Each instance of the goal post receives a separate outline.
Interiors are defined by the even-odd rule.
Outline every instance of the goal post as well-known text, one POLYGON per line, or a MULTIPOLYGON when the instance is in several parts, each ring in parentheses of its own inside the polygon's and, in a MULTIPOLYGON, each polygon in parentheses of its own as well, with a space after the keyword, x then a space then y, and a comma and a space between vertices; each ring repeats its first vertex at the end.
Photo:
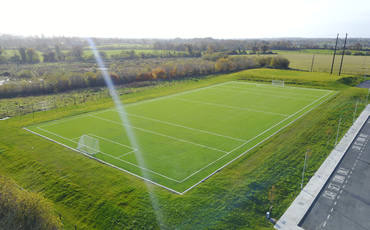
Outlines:
POLYGON ((100 152, 99 140, 90 136, 86 135, 82 135, 78 143, 77 150, 88 154, 93 155, 100 152))
POLYGON ((280 86, 284 87, 284 81, 282 80, 272 80, 272 85, 275 86, 280 86))

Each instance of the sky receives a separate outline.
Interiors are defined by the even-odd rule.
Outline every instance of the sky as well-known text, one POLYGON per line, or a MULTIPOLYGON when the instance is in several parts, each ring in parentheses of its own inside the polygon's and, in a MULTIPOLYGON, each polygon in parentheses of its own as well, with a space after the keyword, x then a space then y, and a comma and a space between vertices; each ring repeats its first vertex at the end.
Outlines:
POLYGON ((210 37, 223 39, 232 38, 271 38, 292 37, 321 38, 336 37, 337 33, 344 37, 347 32, 349 37, 370 37, 369 25, 370 21, 370 0, 253 0, 149 0, 19 0, 5 1, 1 3, 0 23, 0 34, 9 34, 29 36, 60 36, 142 38, 195 38, 210 37))

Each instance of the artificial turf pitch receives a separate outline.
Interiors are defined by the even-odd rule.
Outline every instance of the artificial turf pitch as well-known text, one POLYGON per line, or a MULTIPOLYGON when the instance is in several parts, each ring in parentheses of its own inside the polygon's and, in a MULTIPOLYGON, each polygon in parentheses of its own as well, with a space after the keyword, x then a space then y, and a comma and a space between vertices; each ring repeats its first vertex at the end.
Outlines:
POLYGON ((184 193, 251 149, 334 95, 337 92, 326 90, 275 86, 263 84, 236 82, 227 82, 177 94, 125 105, 121 107, 108 109, 27 127, 28 130, 76 150, 81 135, 88 135, 99 140, 100 152, 93 155, 93 157, 125 171, 178 193, 184 193))

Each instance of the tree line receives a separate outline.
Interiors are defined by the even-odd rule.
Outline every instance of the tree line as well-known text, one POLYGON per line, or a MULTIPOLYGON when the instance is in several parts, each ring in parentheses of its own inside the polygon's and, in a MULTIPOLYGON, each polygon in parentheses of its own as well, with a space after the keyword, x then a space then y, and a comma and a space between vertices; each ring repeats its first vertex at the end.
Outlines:
MULTIPOLYGON (((152 67, 146 66, 138 68, 116 65, 111 65, 109 76, 115 85, 121 85, 136 81, 161 80, 168 80, 189 77, 236 71, 255 68, 261 68, 265 67, 269 68, 286 69, 289 67, 289 60, 280 56, 273 57, 269 56, 252 57, 244 56, 224 56, 215 61, 204 60, 200 58, 196 58, 181 60, 175 60, 164 62, 159 66, 155 66, 155 62, 152 67)), ((0 98, 9 98, 21 96, 27 96, 47 94, 91 87, 105 86, 105 81, 102 72, 98 70, 80 73, 76 72, 64 73, 45 73, 39 78, 32 77, 31 70, 22 70, 18 77, 24 80, 0 86, 0 98)))

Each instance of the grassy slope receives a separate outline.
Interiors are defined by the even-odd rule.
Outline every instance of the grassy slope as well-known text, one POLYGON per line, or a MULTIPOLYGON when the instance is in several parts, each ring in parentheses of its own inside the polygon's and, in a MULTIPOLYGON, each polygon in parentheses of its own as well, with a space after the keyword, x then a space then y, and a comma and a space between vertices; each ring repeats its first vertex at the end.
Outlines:
MULTIPOLYGON (((0 172, 16 180, 18 184, 27 189, 41 192, 55 203, 56 208, 63 216, 66 230, 72 228, 75 223, 79 229, 132 229, 136 228, 155 229, 187 229, 191 228, 226 229, 269 229, 273 226, 265 220, 264 216, 271 204, 268 199, 268 193, 273 184, 276 188, 272 217, 280 216, 299 192, 300 179, 305 150, 309 147, 312 151, 312 156, 308 162, 308 177, 313 174, 330 152, 335 141, 335 133, 339 116, 342 116, 341 137, 351 124, 356 99, 361 96, 359 112, 363 109, 367 91, 363 89, 350 88, 335 80, 321 81, 324 87, 343 91, 334 98, 294 123, 253 151, 246 158, 242 157, 185 195, 179 196, 151 184, 145 184, 142 180, 99 163, 51 142, 37 137, 20 128, 24 126, 88 111, 110 107, 112 103, 98 104, 92 103, 73 111, 67 110, 50 111, 26 116, 21 119, 17 117, 6 121, 1 121, 0 138, 0 172)), ((142 92, 122 98, 126 103, 178 92, 233 79, 250 78, 250 71, 244 71, 239 73, 178 85, 163 89, 155 89, 142 92)), ((254 70, 252 75, 260 80, 269 74, 268 70, 254 70)), ((287 71, 283 78, 292 78, 296 73, 287 71)), ((317 78, 316 73, 307 73, 304 78, 317 78)))

